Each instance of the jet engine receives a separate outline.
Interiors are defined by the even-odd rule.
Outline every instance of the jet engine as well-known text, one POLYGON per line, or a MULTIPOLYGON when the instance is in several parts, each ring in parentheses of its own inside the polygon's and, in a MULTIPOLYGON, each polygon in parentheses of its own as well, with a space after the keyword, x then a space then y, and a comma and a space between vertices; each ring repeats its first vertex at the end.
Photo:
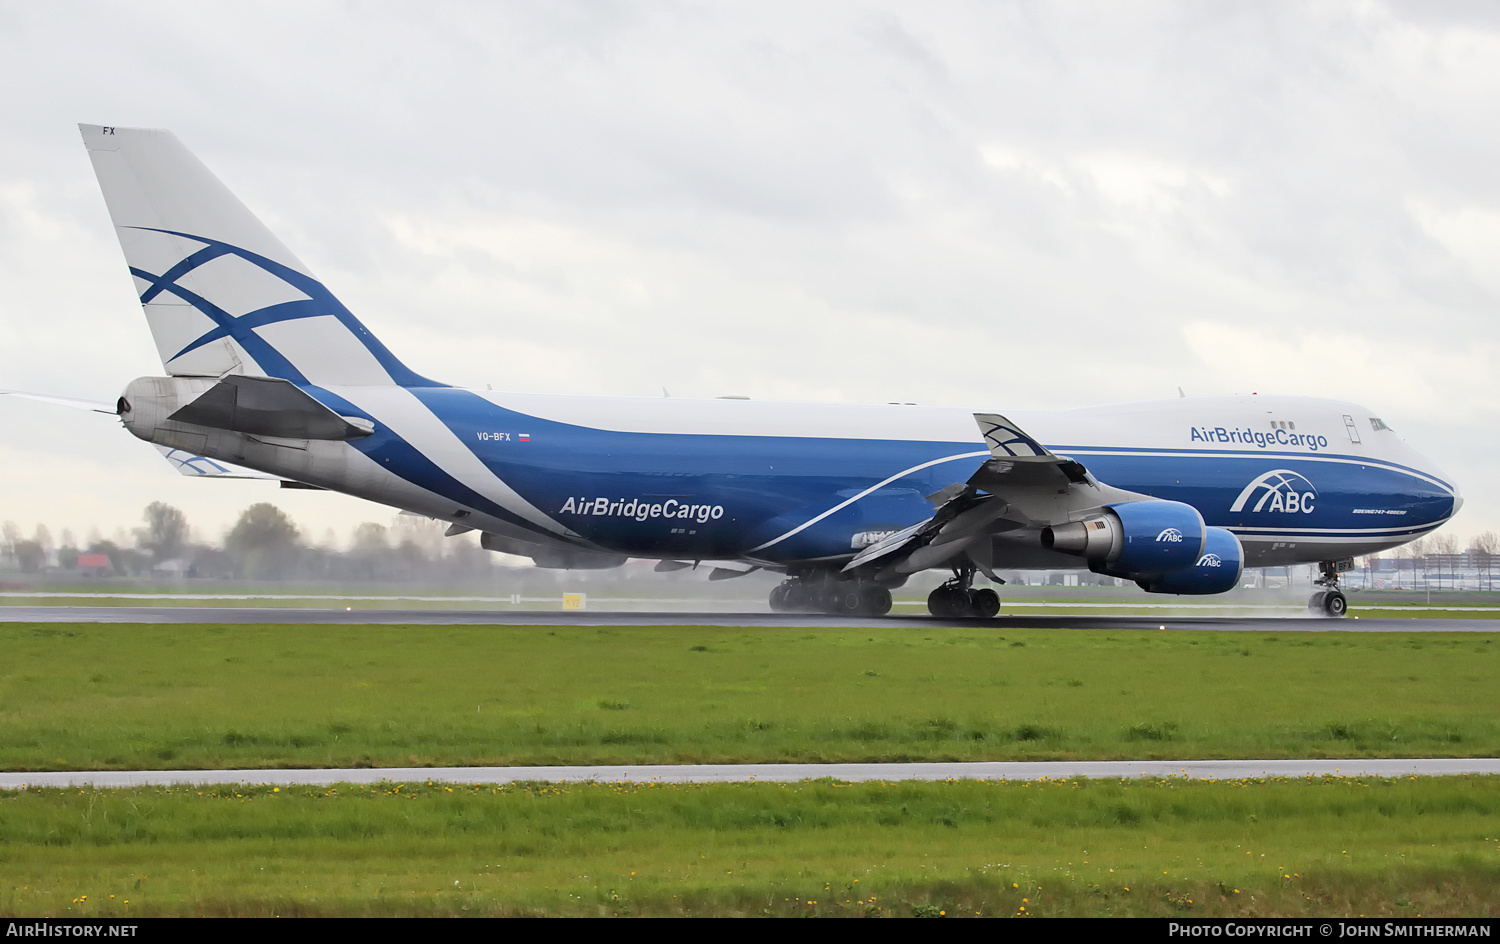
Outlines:
POLYGON ((1044 529, 1040 537, 1044 547, 1085 558, 1093 572, 1130 579, 1139 579, 1191 568, 1204 554, 1206 525, 1198 511, 1185 503, 1161 500, 1146 500, 1105 506, 1101 515, 1044 529))
POLYGON ((1155 593, 1192 594, 1215 594, 1228 591, 1237 585, 1243 569, 1243 552, 1237 537, 1226 529, 1208 527, 1203 553, 1195 564, 1188 568, 1137 579, 1137 585, 1143 590, 1155 593))

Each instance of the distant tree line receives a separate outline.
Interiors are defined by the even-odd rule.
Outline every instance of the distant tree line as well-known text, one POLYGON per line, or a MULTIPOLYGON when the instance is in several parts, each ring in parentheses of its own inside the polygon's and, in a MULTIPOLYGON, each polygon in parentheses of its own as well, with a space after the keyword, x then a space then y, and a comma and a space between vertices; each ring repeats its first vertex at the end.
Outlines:
MULTIPOLYGON (((219 546, 195 540, 184 512, 163 502, 152 502, 142 513, 143 524, 130 534, 118 530, 112 540, 95 535, 81 543, 65 528, 55 543, 47 526, 39 524, 29 539, 12 520, 0 524, 0 570, 31 575, 47 572, 108 574, 117 576, 176 575, 181 577, 278 581, 291 579, 336 582, 417 583, 466 582, 491 572, 498 557, 479 548, 471 535, 445 539, 443 522, 407 515, 395 517, 391 527, 368 521, 357 526, 347 549, 336 549, 332 530, 317 544, 308 541, 290 518, 274 504, 263 502, 246 507, 219 546)), ((1500 537, 1492 530, 1473 535, 1461 551, 1459 538, 1449 533, 1434 534, 1373 557, 1397 558, 1399 569, 1426 570, 1431 562, 1452 567, 1456 556, 1467 555, 1467 565, 1487 573, 1500 568, 1500 537)))
POLYGON ((125 576, 170 575, 191 578, 431 583, 461 581, 487 574, 494 565, 491 556, 470 538, 448 539, 443 536, 444 524, 420 517, 399 516, 390 527, 369 521, 356 526, 348 549, 335 548, 331 530, 321 544, 308 542, 294 522, 274 504, 261 502, 244 509, 220 546, 195 540, 184 512, 163 502, 152 502, 143 512, 143 525, 128 535, 120 530, 112 541, 96 535, 81 543, 66 529, 55 544, 47 527, 40 525, 29 539, 12 520, 0 525, 0 569, 23 574, 54 572, 125 576))

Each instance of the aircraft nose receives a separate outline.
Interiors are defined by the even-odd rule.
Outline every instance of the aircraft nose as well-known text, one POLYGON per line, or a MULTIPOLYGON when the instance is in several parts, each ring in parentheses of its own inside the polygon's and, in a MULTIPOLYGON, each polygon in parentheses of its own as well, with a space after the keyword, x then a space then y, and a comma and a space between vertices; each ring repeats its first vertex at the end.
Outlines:
POLYGON ((1463 504, 1464 500, 1459 487, 1447 473, 1439 468, 1433 463, 1428 461, 1421 467, 1442 484, 1451 495, 1452 504, 1450 512, 1441 520, 1445 521, 1457 515, 1463 504))
POLYGON ((1412 507, 1413 514, 1427 519, 1429 527, 1438 527, 1457 515, 1464 502, 1460 489, 1452 477, 1433 460, 1405 445, 1405 465, 1426 480, 1426 484, 1417 488, 1421 495, 1412 507), (1446 509, 1442 506, 1445 501, 1451 502, 1446 509), (1423 510, 1417 510, 1418 505, 1423 506, 1423 510))

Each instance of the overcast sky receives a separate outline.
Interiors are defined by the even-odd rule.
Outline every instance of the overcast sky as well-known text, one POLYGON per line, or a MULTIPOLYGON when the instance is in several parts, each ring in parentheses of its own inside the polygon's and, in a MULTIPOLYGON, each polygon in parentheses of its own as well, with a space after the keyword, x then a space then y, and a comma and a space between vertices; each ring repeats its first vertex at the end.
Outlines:
MULTIPOLYGON (((885 3, 781 2, 98 3, 0 1, 0 278, 0 386, 113 401, 129 380, 161 371, 75 123, 171 128, 412 368, 450 383, 527 391, 929 403, 992 409, 1044 409, 1170 396, 1260 392, 1342 397, 1366 405, 1459 481, 1467 505, 1449 530, 1461 539, 1500 526, 1496 345, 1500 330, 1500 6, 1478 2, 885 3)), ((202 537, 215 539, 253 501, 276 500, 315 537, 393 512, 331 494, 281 492, 260 483, 187 481, 110 418, 22 401, 0 401, 0 519, 86 533, 135 526, 151 500, 181 506, 202 537)))

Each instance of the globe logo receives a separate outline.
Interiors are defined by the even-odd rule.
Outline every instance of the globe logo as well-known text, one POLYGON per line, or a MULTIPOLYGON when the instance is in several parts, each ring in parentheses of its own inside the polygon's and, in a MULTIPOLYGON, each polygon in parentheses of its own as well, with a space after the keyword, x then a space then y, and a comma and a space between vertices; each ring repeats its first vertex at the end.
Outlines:
POLYGON ((1245 487, 1230 507, 1231 512, 1244 511, 1249 504, 1251 512, 1298 513, 1313 513, 1317 492, 1315 486, 1304 476, 1292 470, 1280 469, 1267 472, 1256 478, 1245 487))

